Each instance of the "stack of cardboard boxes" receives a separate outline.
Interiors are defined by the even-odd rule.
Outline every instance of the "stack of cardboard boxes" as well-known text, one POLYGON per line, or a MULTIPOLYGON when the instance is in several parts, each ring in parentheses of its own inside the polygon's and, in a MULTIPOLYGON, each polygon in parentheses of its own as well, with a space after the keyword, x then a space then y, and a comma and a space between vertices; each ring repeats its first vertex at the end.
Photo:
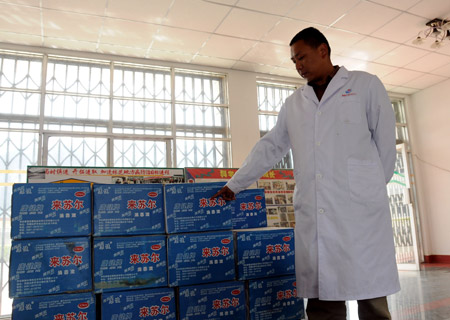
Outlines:
POLYGON ((303 300, 296 297, 294 269, 294 234, 291 228, 266 228, 266 215, 263 189, 246 190, 238 194, 236 201, 226 202, 222 198, 210 199, 224 183, 195 183, 191 184, 101 185, 95 183, 91 189, 90 184, 17 184, 13 186, 12 216, 12 231, 13 243, 11 253, 10 284, 10 296, 14 298, 13 319, 85 320, 90 319, 176 319, 183 320, 246 319, 253 320, 276 319, 301 319, 303 315, 303 300))

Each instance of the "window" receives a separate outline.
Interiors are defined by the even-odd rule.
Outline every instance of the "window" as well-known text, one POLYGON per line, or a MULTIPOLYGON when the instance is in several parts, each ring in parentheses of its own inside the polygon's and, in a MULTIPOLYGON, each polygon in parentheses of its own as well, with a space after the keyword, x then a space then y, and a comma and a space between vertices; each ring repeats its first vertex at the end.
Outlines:
POLYGON ((230 167, 230 146, 226 76, 221 74, 106 60, 85 59, 52 55, 9 52, 0 52, 0 156, 0 235, 1 239, 0 272, 0 315, 11 314, 12 301, 8 297, 8 276, 10 241, 11 198, 12 184, 16 182, 26 182, 26 169, 27 165, 137 167, 230 167))
MULTIPOLYGON (((279 112, 286 98, 292 94, 296 89, 296 87, 292 85, 286 85, 262 82, 257 82, 258 102, 260 136, 262 137, 275 126, 279 112)), ((290 150, 289 153, 284 156, 282 160, 273 167, 281 169, 293 168, 293 162, 292 153, 290 150)))

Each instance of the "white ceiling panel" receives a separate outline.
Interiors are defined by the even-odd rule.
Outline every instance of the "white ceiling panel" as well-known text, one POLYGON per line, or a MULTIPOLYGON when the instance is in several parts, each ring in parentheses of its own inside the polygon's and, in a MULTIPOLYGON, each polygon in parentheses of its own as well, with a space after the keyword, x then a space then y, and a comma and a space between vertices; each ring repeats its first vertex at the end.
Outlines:
POLYGON ((42 0, 42 8, 50 9, 54 9, 62 11, 74 12, 83 13, 94 15, 103 15, 108 2, 107 0, 82 0, 72 1, 50 0, 42 0))
POLYGON ((375 60, 375 62, 388 65, 402 67, 428 54, 428 51, 408 46, 402 45, 398 47, 387 53, 381 57, 375 60))
POLYGON ((252 40, 248 40, 219 35, 212 35, 207 41, 205 45, 201 48, 200 53, 201 55, 230 59, 235 59, 237 60, 246 54, 257 42, 252 40))
POLYGON ((413 70, 425 72, 429 73, 436 69, 446 65, 450 63, 450 56, 440 54, 436 53, 428 53, 428 54, 419 59, 418 59, 411 63, 406 65, 405 68, 413 70))
POLYGON ((377 75, 380 79, 381 78, 385 76, 390 73, 391 73, 397 69, 396 67, 386 65, 370 62, 368 62, 364 71, 377 75))
POLYGON ((413 94, 419 91, 420 89, 411 88, 399 86, 395 87, 394 86, 391 90, 387 90, 396 93, 407 94, 405 95, 413 94))
POLYGON ((389 40, 402 43, 409 41, 412 37, 416 35, 425 28, 425 25, 428 20, 424 18, 420 17, 407 13, 403 13, 373 33, 372 32, 371 36, 375 37, 389 40))
POLYGON ((224 59, 215 57, 199 55, 197 55, 192 59, 192 63, 200 65, 212 66, 217 67, 231 69, 235 63, 236 61, 237 60, 224 59))
POLYGON ((283 46, 269 43, 265 43, 261 42, 252 48, 241 60, 243 61, 252 62, 260 64, 270 65, 277 66, 289 66, 293 65, 290 59, 290 51, 289 46, 283 46))
POLYGON ((28 34, 20 34, 12 32, 0 32, 0 36, 1 42, 24 45, 33 46, 41 46, 43 45, 43 41, 41 36, 28 34))
POLYGON ((361 60, 353 59, 346 57, 336 55, 332 55, 332 63, 335 65, 344 66, 346 69, 351 70, 364 70, 366 69, 367 61, 361 60))
POLYGON ((260 73, 273 74, 277 68, 278 67, 263 65, 257 63, 242 61, 238 61, 233 67, 233 69, 256 72, 260 73))
POLYGON ((163 51, 181 52, 193 54, 198 52, 201 48, 210 35, 207 33, 182 29, 161 26, 158 33, 153 35, 153 42, 152 49, 163 51))
POLYGON ((431 71, 432 74, 434 74, 442 76, 449 78, 450 76, 450 64, 449 64, 442 66, 436 69, 431 71))
POLYGON ((287 14, 296 4, 299 0, 280 0, 276 1, 276 6, 273 0, 239 0, 236 7, 251 9, 257 11, 264 12, 272 14, 283 15, 287 14))
POLYGON ((266 14, 258 13, 240 9, 233 9, 218 28, 215 32, 221 34, 240 37, 248 39, 260 40, 269 30, 271 30, 280 19, 279 17, 266 14))
POLYGON ((334 0, 323 0, 319 1, 315 0, 305 0, 303 1, 299 1, 298 5, 291 10, 287 15, 290 17, 309 22, 320 24, 327 26, 331 25, 334 22, 343 15, 345 14, 357 4, 361 0, 342 0, 338 1, 334 0))
POLYGON ((30 7, 14 5, 10 4, 0 3, 0 31, 4 31, 15 32, 25 34, 37 35, 41 35, 41 22, 40 9, 30 7))
POLYGON ((439 18, 448 18, 450 13, 450 1, 446 0, 423 0, 408 10, 408 12, 430 19, 439 18))
POLYGON ((422 0, 394 0, 396 1, 390 0, 372 0, 372 2, 373 2, 401 10, 406 10, 412 7, 422 0))
POLYGON ((72 40, 93 42, 97 42, 102 24, 103 18, 95 16, 91 16, 82 14, 62 12, 53 10, 43 10, 44 32, 44 36, 72 40))
POLYGON ((153 35, 155 35, 158 29, 156 25, 139 22, 106 18, 103 25, 101 32, 100 42, 104 44, 114 44, 119 43, 124 46, 126 46, 147 49, 152 41, 153 35))
POLYGON ((145 58, 146 56, 146 49, 132 47, 122 46, 107 44, 99 44, 98 47, 97 52, 105 54, 118 55, 124 55, 121 53, 126 52, 126 56, 141 58, 145 58))
POLYGON ((2 2, 7 3, 17 4, 30 6, 39 7, 41 1, 39 0, 2 0, 2 2))
MULTIPOLYGON (((399 45, 396 43, 382 40, 370 37, 367 37, 352 46, 342 50, 341 55, 348 57, 357 59, 361 60, 372 61, 382 56, 392 50, 399 45)), ((333 48, 330 49, 333 50, 333 48)))
POLYGON ((176 62, 185 63, 191 63, 193 56, 194 55, 179 50, 177 51, 169 51, 151 50, 151 51, 147 53, 147 58, 156 60, 160 60, 176 62))
POLYGON ((164 21, 165 25, 201 31, 213 32, 229 12, 231 9, 225 6, 220 6, 199 0, 184 0, 182 1, 175 1, 164 21))
POLYGON ((306 22, 296 20, 289 18, 282 18, 275 26, 274 28, 267 33, 262 40, 282 45, 288 46, 291 40, 297 33, 305 28, 312 26, 319 27, 306 22))
POLYGON ((443 81, 447 80, 446 79, 445 77, 429 74, 425 74, 411 81, 404 83, 404 86, 419 89, 424 89, 431 86, 443 81))
POLYGON ((370 34, 380 28, 400 14, 398 10, 393 9, 366 1, 361 1, 341 19, 334 24, 335 27, 363 34, 370 34))
POLYGON ((401 86, 408 82, 416 79, 422 75, 423 75, 423 73, 415 71, 403 69, 399 69, 387 75, 382 77, 381 79, 384 83, 396 86, 401 86))
POLYGON ((321 30, 326 36, 331 48, 332 53, 340 54, 348 48, 352 46, 363 39, 365 36, 355 33, 337 29, 333 28, 329 28, 325 30, 321 30))
POLYGON ((90 52, 96 52, 97 48, 97 44, 95 42, 91 42, 74 40, 61 39, 59 38, 45 37, 44 40, 43 45, 46 47, 62 49, 69 50, 81 51, 90 52))
POLYGON ((123 19, 153 23, 162 23, 164 18, 168 11, 172 1, 162 0, 129 0, 125 1, 121 0, 108 0, 108 5, 106 11, 106 16, 123 19))

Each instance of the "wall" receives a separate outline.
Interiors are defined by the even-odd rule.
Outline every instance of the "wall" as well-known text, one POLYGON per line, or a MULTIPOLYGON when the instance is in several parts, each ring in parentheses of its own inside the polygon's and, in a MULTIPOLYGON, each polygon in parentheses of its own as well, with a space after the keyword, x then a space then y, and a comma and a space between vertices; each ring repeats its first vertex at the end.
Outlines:
POLYGON ((413 158, 417 181, 417 194, 419 203, 420 217, 422 225, 423 246, 425 256, 445 256, 450 259, 450 146, 449 142, 450 132, 450 80, 442 83, 421 91, 411 96, 408 106, 408 118, 412 144, 413 158))

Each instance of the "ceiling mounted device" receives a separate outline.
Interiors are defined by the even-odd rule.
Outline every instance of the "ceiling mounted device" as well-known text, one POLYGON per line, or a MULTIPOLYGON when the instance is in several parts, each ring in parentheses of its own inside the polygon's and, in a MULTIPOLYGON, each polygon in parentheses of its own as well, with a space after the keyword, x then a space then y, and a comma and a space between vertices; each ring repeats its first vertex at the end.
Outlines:
POLYGON ((420 31, 417 37, 413 42, 413 44, 418 45, 423 44, 428 37, 434 38, 435 40, 431 46, 434 49, 439 48, 444 45, 444 40, 450 40, 450 20, 436 18, 426 23, 427 29, 420 31))

